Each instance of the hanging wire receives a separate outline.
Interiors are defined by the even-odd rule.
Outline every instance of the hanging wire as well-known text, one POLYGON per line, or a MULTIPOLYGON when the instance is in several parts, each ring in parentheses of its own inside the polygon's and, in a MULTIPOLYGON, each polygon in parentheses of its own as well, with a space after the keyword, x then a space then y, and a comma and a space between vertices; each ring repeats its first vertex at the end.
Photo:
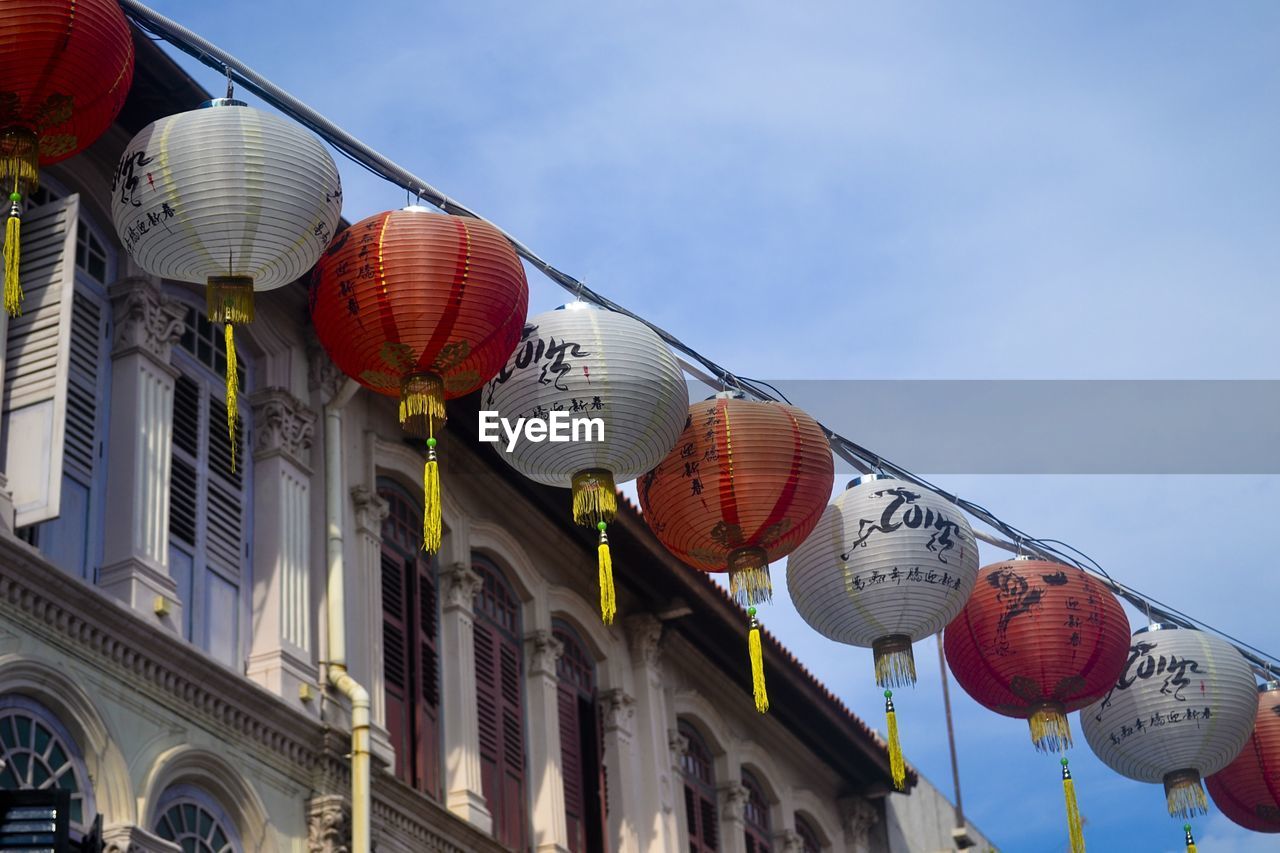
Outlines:
MULTIPOLYGON (((119 0, 126 15, 148 35, 167 42, 208 67, 226 73, 229 97, 233 81, 318 135, 343 156, 379 178, 399 186, 446 213, 483 220, 498 230, 510 243, 519 256, 553 282, 584 301, 628 317, 649 327, 672 349, 685 356, 678 361, 696 377, 765 401, 788 399, 770 383, 738 376, 660 327, 588 287, 585 283, 550 264, 505 230, 440 191, 354 137, 235 58, 193 32, 135 0, 119 0)), ((1013 553, 1027 552, 1044 559, 1073 566, 1106 579, 1115 593, 1139 610, 1153 614, 1162 622, 1214 632, 1235 646, 1259 672, 1280 668, 1277 658, 1114 580, 1097 562, 1079 550, 1058 540, 1034 537, 1008 523, 980 505, 949 492, 820 424, 835 454, 862 473, 882 472, 931 490, 1006 538, 980 535, 981 540, 1013 553)))

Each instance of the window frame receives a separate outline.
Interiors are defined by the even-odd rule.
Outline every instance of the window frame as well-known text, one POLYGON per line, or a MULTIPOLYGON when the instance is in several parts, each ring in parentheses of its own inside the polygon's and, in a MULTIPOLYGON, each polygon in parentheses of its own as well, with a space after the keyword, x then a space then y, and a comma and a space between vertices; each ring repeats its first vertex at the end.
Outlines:
POLYGON ((687 740, 687 748, 681 758, 681 776, 683 785, 686 816, 685 827, 690 853, 716 853, 719 849, 720 827, 714 756, 706 739, 694 724, 682 716, 677 722, 677 732, 687 740))
MULTIPOLYGON (((193 784, 183 782, 168 786, 157 800, 149 830, 163 839, 160 830, 160 821, 168 818, 169 811, 187 805, 192 805, 208 814, 224 835, 226 843, 222 849, 213 852, 220 853, 229 846, 232 853, 243 853, 244 849, 241 839, 239 828, 224 807, 205 789, 193 784)), ((179 843, 175 838, 174 843, 179 843)))
POLYGON ((796 833, 800 837, 802 848, 800 853, 822 853, 823 849, 821 838, 816 829, 813 822, 800 813, 796 813, 794 817, 796 833))
POLYGON ((598 708, 597 665, 579 631, 568 621, 558 617, 552 619, 552 634, 562 645, 562 652, 557 662, 557 708, 560 725, 560 745, 566 828, 570 853, 605 853, 608 828, 607 780, 604 766, 603 721, 598 708))
MULTIPOLYGON (((80 746, 56 713, 35 699, 22 694, 0 695, 0 720, 14 716, 14 711, 20 712, 43 725, 57 740, 72 767, 81 803, 81 821, 70 821, 70 828, 73 839, 79 840, 89 830, 97 813, 92 777, 80 746)), ((10 752, 1 743, 0 748, 6 757, 10 752)))
POLYGON ((763 786, 756 774, 744 766, 741 771, 741 783, 748 793, 743 805, 744 842, 747 853, 773 853, 770 805, 763 786))
MULTIPOLYGON (((183 378, 197 386, 197 417, 199 422, 195 456, 178 444, 175 421, 170 478, 170 519, 173 515, 173 462, 180 462, 195 469, 196 487, 195 530, 194 545, 176 536, 171 525, 168 545, 170 566, 183 606, 183 637, 215 660, 237 672, 243 672, 251 638, 253 570, 252 557, 254 509, 253 460, 251 451, 252 410, 249 403, 252 357, 241 345, 237 351, 241 377, 238 398, 240 437, 236 458, 239 487, 210 467, 210 430, 225 427, 220 415, 216 420, 210 403, 225 405, 225 378, 182 343, 171 348, 171 364, 180 376, 175 377, 174 405, 176 414, 178 384, 183 378), (209 483, 216 475, 219 487, 238 498, 241 510, 239 554, 240 562, 238 574, 209 560, 209 483), (235 649, 230 661, 222 659, 210 646, 211 619, 207 614, 213 578, 236 588, 237 622, 234 634, 235 649), (189 561, 189 570, 180 569, 174 560, 176 550, 189 561)), ((165 282, 165 294, 189 309, 183 325, 193 316, 211 326, 196 295, 188 289, 165 282)), ((213 408, 221 413, 221 405, 213 408)))

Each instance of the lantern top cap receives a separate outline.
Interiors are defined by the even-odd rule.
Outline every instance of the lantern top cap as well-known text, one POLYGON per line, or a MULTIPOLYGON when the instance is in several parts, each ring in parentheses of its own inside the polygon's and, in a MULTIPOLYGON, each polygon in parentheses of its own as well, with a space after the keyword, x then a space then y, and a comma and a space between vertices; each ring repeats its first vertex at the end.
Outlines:
POLYGON ((1258 693, 1264 693, 1276 691, 1280 691, 1280 680, 1272 678, 1258 686, 1258 693))
POLYGON ((728 389, 716 392, 705 400, 722 399, 747 400, 747 396, 743 391, 735 389, 729 390, 728 389))
POLYGON ((577 300, 558 306, 555 310, 566 310, 570 311, 583 310, 600 310, 589 303, 582 300, 577 300))
POLYGON ((1180 626, 1167 622, 1153 622, 1149 625, 1138 629, 1134 632, 1135 635, 1143 633, 1153 632, 1165 630, 1175 630, 1180 629, 1180 626))
POLYGON ((248 103, 234 98, 215 98, 206 101, 200 104, 201 109, 216 107, 225 107, 229 106, 242 107, 247 107, 248 103))
POLYGON ((887 474, 878 472, 871 472, 873 473, 863 474, 848 481, 846 490, 851 489, 860 485, 881 480, 889 480, 896 479, 887 474))
POLYGON ((427 207, 419 204, 411 204, 400 209, 400 212, 409 212, 434 213, 434 211, 427 207))

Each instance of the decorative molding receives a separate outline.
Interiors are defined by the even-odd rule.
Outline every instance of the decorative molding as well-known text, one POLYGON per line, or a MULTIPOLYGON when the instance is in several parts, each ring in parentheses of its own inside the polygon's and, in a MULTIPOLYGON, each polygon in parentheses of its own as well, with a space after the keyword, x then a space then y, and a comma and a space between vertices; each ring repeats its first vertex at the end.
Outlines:
POLYGON ((138 826, 129 824, 119 824, 105 828, 102 835, 104 844, 103 853, 182 853, 182 849, 178 844, 161 839, 138 826))
POLYGON ((439 575, 442 586, 444 611, 461 610, 468 614, 473 613, 474 599, 483 584, 483 578, 467 563, 455 563, 440 569, 439 575))
POLYGON ((186 311, 185 305, 164 295, 156 281, 146 277, 131 277, 115 282, 109 290, 113 313, 113 355, 117 356, 137 351, 146 353, 162 364, 169 364, 171 346, 178 342, 184 330, 186 311))
POLYGON ((356 485, 351 488, 350 493, 354 504, 357 528, 361 532, 380 541, 382 524, 389 514, 390 510, 389 502, 379 496, 375 490, 363 485, 356 485))
POLYGON ((259 460, 276 455, 281 455, 309 474, 310 470, 308 458, 312 446, 317 414, 304 403, 282 388, 267 388, 253 394, 250 399, 253 415, 254 459, 259 460))
POLYGON ((653 614, 639 613, 628 617, 623 621, 634 660, 654 668, 659 664, 661 655, 661 641, 663 634, 663 624, 653 614))
POLYGON ((553 678, 557 678, 557 663, 564 650, 563 643, 555 637, 552 631, 545 629, 531 631, 525 638, 527 670, 530 675, 541 675, 553 678))
POLYGON ((803 840, 799 834, 793 829, 785 829, 775 835, 775 839, 776 849, 781 853, 804 853, 804 845, 803 840))
POLYGON ((327 402, 333 398, 346 379, 345 375, 331 360, 316 335, 313 327, 309 323, 305 326, 308 373, 308 387, 314 391, 319 391, 323 402, 327 402))
POLYGON ((739 824, 744 821, 744 808, 749 796, 747 788, 738 782, 727 782, 718 787, 720 813, 723 820, 727 820, 739 824))
POLYGON ((861 849, 868 843, 870 830, 881 820, 880 810, 869 800, 857 796, 838 801, 841 823, 847 845, 861 849))
POLYGON ((690 741, 688 737, 682 734, 676 729, 668 729, 668 745, 671 757, 671 761, 673 768, 680 772, 683 768, 683 760, 689 750, 690 741))
POLYGON ((606 732, 617 731, 628 737, 633 733, 633 722, 635 715, 635 699, 620 688, 613 688, 602 692, 600 696, 603 724, 606 732))
POLYGON ((350 853, 351 831, 350 808, 346 797, 331 794, 314 797, 307 802, 308 853, 350 853))

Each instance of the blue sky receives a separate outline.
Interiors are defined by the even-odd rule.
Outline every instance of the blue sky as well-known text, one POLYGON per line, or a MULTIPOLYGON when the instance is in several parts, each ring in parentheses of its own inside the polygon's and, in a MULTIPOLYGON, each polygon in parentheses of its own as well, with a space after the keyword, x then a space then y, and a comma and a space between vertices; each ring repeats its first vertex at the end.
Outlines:
MULTIPOLYGON (((1276 378, 1278 360, 1280 103, 1280 5, 1269 3, 992 4, 728 3, 491 2, 264 3, 155 0, 154 7, 230 51, 367 142, 505 227, 553 262, 744 375, 781 378, 1276 378)), ((1067 540, 1102 562, 1115 576, 1265 648, 1280 646, 1268 611, 1280 595, 1274 543, 1280 477, 940 477, 940 481, 1036 534, 1067 540)), ((1005 851, 1065 850, 1060 787, 1053 761, 1032 751, 1024 723, 986 713, 954 689, 966 812, 1005 851)), ((1091 757, 1077 726, 1073 758, 1090 851, 1181 850, 1179 825, 1164 814, 1161 790, 1120 779, 1091 757)), ((860 714, 882 726, 867 651, 836 649, 803 626, 783 592, 765 615, 769 626, 860 714)), ((950 790, 933 640, 916 647, 922 684, 898 702, 909 759, 943 789, 950 790)), ((350 220, 405 203, 404 194, 341 160, 350 220)), ((1216 814, 1196 823, 1205 850, 1273 850, 1274 839, 1249 835, 1216 814)), ((532 312, 564 302, 563 292, 532 274, 532 312)), ((218 76, 201 70, 196 78, 216 91, 218 76)), ((836 425, 857 440, 857 423, 836 425)))

